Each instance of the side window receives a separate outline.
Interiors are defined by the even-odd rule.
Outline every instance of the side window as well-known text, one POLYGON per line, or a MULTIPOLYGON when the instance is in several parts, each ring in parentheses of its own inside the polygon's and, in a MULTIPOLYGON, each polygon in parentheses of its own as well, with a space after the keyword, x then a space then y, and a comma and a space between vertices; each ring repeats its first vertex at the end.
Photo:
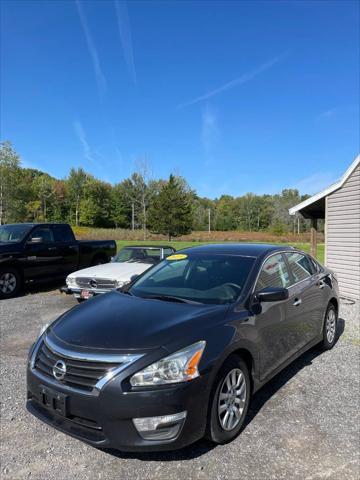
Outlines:
POLYGON ((321 267, 320 266, 316 261, 316 260, 309 256, 308 258, 313 268, 313 274, 315 274, 321 271, 321 267))
POLYGON ((55 241, 54 240, 52 229, 48 227, 38 227, 33 230, 29 237, 29 241, 35 238, 41 238, 43 243, 47 243, 55 241))
POLYGON ((291 253, 286 253, 287 258, 293 275, 296 283, 304 280, 314 274, 314 267, 309 258, 305 255, 295 252, 291 253))
POLYGON ((170 255, 174 253, 174 250, 170 248, 164 248, 163 251, 164 258, 165 258, 170 255))
POLYGON ((59 225, 53 227, 54 232, 54 236, 55 242, 72 242, 73 240, 73 236, 71 231, 69 227, 65 225, 59 225))
POLYGON ((287 266, 282 255, 280 254, 276 254, 271 256, 267 259, 263 265, 257 282, 255 291, 259 291, 265 288, 270 287, 281 287, 285 288, 289 287, 291 283, 287 266))

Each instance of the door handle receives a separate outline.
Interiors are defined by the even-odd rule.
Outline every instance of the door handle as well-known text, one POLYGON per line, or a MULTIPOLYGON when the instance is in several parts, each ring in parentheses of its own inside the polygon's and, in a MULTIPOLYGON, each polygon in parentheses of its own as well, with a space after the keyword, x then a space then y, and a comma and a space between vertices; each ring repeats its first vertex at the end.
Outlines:
POLYGON ((296 298, 293 303, 293 306, 297 306, 301 305, 302 301, 301 299, 296 298))
POLYGON ((52 251, 56 250, 56 247, 48 247, 48 251, 52 251))

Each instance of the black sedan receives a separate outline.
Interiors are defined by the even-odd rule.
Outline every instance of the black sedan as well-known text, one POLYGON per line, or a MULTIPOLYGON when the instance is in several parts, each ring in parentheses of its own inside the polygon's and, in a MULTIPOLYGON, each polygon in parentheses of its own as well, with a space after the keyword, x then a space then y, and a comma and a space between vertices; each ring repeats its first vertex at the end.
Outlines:
POLYGON ((228 244, 194 247, 170 256, 143 274, 128 287, 95 298, 65 313, 43 332, 30 351, 27 380, 27 409, 40 419, 60 430, 98 447, 111 447, 123 450, 160 450, 180 448, 204 436, 217 443, 226 443, 238 435, 244 422, 252 394, 288 364, 312 346, 319 344, 326 350, 335 344, 339 302, 336 276, 307 254, 289 247, 249 244, 228 244))

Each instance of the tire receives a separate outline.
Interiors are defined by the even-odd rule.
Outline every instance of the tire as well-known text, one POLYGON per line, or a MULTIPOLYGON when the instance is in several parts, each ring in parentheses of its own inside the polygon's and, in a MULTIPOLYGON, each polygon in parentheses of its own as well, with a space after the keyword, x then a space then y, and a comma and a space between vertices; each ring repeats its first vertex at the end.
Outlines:
POLYGON ((250 401, 251 391, 251 383, 248 368, 243 359, 234 355, 227 359, 216 377, 210 397, 206 436, 207 439, 217 444, 224 444, 233 440, 240 432, 247 414, 250 401), (239 386, 239 390, 233 389, 234 393, 227 393, 234 384, 239 386), (237 415, 234 410, 237 410, 237 415))
POLYGON ((333 303, 329 303, 325 314, 323 330, 323 339, 320 345, 323 350, 327 350, 332 349, 336 341, 336 337, 337 329, 338 318, 337 311, 333 303))
POLYGON ((10 267, 2 267, 0 270, 0 299, 12 298, 18 294, 22 287, 22 278, 18 270, 10 267))

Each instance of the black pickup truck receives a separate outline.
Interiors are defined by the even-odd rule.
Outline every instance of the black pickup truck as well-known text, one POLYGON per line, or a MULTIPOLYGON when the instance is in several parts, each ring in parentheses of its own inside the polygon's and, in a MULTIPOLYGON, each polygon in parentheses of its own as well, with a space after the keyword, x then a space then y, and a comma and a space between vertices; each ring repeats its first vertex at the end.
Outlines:
POLYGON ((47 223, 41 224, 25 223, 23 224, 9 224, 0 226, 0 299, 14 297, 26 283, 50 279, 63 278, 72 272, 86 267, 109 262, 112 256, 116 255, 116 244, 114 240, 87 241, 77 241, 69 224, 55 224, 47 223))

